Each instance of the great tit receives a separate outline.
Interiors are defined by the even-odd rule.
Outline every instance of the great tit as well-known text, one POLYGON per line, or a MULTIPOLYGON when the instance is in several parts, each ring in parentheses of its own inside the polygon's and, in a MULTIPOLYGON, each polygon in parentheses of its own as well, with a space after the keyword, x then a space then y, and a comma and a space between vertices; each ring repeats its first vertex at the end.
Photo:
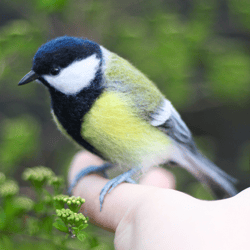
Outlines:
MULTIPOLYGON (((32 70, 21 79, 19 86, 35 80, 48 88, 51 98, 52 115, 59 129, 87 150, 116 166, 120 166, 124 173, 107 182, 100 195, 101 207, 106 193, 122 182, 126 181, 133 182, 131 177, 136 173, 146 170, 153 166, 168 163, 180 166, 192 173, 197 179, 210 187, 212 191, 222 193, 226 196, 232 196, 236 194, 236 190, 233 184, 235 180, 202 155, 196 146, 190 131, 172 104, 146 76, 124 59, 94 42, 89 40, 75 37, 64 36, 52 40, 42 45, 34 55, 32 70)), ((111 166, 106 164, 100 167, 90 167, 82 171, 76 179, 95 171, 104 171, 111 166)))

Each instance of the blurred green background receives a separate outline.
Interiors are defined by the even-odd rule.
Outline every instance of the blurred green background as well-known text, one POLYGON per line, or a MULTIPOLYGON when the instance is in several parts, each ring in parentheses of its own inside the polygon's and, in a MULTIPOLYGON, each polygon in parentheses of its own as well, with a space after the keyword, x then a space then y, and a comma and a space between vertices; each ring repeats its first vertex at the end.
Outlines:
MULTIPOLYGON (((127 59, 154 81, 178 110, 193 133, 196 141, 203 152, 223 169, 239 180, 238 189, 240 190, 249 186, 250 169, 249 165, 250 135, 250 1, 244 0, 174 0, 84 0, 31 0, 1 0, 0 5, 0 134, 0 165, 1 171, 15 178, 22 184, 19 177, 24 168, 39 165, 50 167, 58 174, 66 176, 69 164, 75 152, 79 150, 60 134, 53 122, 50 113, 50 98, 45 88, 35 82, 19 88, 16 83, 31 69, 33 56, 40 45, 57 36, 68 35, 83 37, 93 40, 127 59)), ((199 197, 207 197, 206 191, 188 174, 184 170, 173 169, 177 177, 177 188, 199 197)))

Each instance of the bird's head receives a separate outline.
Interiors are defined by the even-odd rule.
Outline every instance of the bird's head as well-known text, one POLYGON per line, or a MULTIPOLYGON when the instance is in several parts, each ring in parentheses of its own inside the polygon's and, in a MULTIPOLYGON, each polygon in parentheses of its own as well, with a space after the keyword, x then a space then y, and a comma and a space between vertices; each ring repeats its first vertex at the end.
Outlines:
POLYGON ((52 40, 46 43, 40 47, 34 56, 32 70, 21 79, 19 86, 30 82, 34 80, 41 82, 49 88, 53 88, 67 95, 71 95, 76 94, 89 86, 96 75, 99 72, 102 65, 102 52, 100 47, 98 44, 88 40, 74 37, 63 36, 52 40))

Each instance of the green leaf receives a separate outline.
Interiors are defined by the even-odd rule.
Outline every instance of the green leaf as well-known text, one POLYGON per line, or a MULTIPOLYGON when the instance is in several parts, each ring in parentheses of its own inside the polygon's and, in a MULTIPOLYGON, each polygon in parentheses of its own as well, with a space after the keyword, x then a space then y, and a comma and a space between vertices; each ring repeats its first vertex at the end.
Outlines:
POLYGON ((84 241, 86 238, 85 233, 81 231, 77 234, 77 238, 81 241, 84 241))
POLYGON ((73 231, 74 229, 74 234, 76 234, 76 236, 79 232, 80 231, 78 227, 72 227, 73 231))
POLYGON ((64 208, 64 204, 60 203, 62 202, 54 201, 54 205, 55 209, 63 209, 64 208))
POLYGON ((54 227, 60 231, 67 233, 68 233, 68 228, 60 218, 57 218, 55 222, 53 224, 54 227))
POLYGON ((82 224, 78 227, 79 231, 80 231, 84 229, 89 225, 87 224, 82 224))

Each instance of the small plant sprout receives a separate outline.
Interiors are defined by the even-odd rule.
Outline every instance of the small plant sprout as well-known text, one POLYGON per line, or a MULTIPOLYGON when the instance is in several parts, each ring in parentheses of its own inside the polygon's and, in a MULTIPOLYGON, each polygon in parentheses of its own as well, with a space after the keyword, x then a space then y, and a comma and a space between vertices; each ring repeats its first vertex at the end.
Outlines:
POLYGON ((0 186, 0 196, 3 197, 11 197, 19 193, 19 187, 17 183, 18 182, 16 182, 12 180, 8 180, 6 181, 2 184, 0 186))
POLYGON ((70 197, 66 195, 58 195, 54 197, 54 203, 56 208, 59 209, 65 208, 65 204, 66 205, 70 208, 69 209, 76 213, 78 212, 82 204, 85 203, 85 199, 84 199, 80 197, 76 197, 72 196, 70 197))
POLYGON ((45 214, 49 213, 50 210, 53 209, 53 196, 63 191, 64 183, 64 181, 62 177, 58 176, 56 176, 54 172, 50 169, 46 167, 42 166, 36 166, 38 167, 28 168, 24 171, 22 176, 24 180, 29 181, 34 188, 36 192, 37 197, 36 202, 34 209, 37 212, 41 214, 45 214), (53 192, 49 192, 46 188, 46 186, 52 186, 53 190, 53 192))
POLYGON ((37 189, 39 189, 43 187, 51 178, 55 176, 54 172, 50 169, 46 167, 42 166, 38 166, 33 168, 28 168, 24 171, 22 176, 25 181, 30 181, 33 186, 37 189))
MULTIPOLYGON (((29 198, 24 199, 24 197, 17 197, 14 201, 14 203, 19 210, 17 211, 27 211, 34 210, 38 217, 45 218, 52 223, 52 215, 50 218, 51 212, 56 212, 56 218, 53 226, 60 231, 65 233, 72 238, 77 238, 81 241, 85 240, 87 234, 83 231, 88 225, 88 219, 81 213, 79 211, 82 205, 86 201, 82 198, 60 194, 63 190, 64 185, 64 181, 63 177, 56 176, 52 170, 46 167, 38 166, 39 167, 29 168, 25 170, 22 176, 24 180, 29 181, 32 185, 37 194, 36 201, 32 202, 29 198), (46 189, 46 186, 50 186, 54 189, 46 189)), ((37 227, 29 227, 32 233, 38 233, 37 227)), ((46 220, 44 218, 44 226, 46 227, 46 220)), ((1 185, 0 186, 5 185, 6 181, 1 185)), ((31 221, 36 221, 31 218, 31 221)), ((1 174, 0 176, 0 182, 1 180, 1 174)), ((2 178, 4 181, 4 176, 2 178)), ((32 223, 28 225, 33 225, 32 223)))
POLYGON ((88 218, 87 218, 81 213, 76 213, 69 209, 63 209, 65 208, 61 209, 56 209, 56 213, 58 217, 53 225, 59 230, 63 232, 67 233, 73 238, 77 237, 79 240, 83 241, 85 238, 84 232, 81 230, 83 230, 88 226, 87 221, 88 223, 88 218))
POLYGON ((14 206, 20 210, 20 211, 24 211, 26 212, 31 211, 34 207, 34 203, 30 198, 23 196, 17 196, 19 197, 15 197, 12 202, 14 206))
POLYGON ((70 197, 66 195, 58 195, 54 197, 54 205, 56 209, 56 213, 58 217, 53 225, 59 230, 67 233, 73 238, 77 237, 79 240, 83 241, 85 238, 84 232, 82 230, 86 228, 88 225, 87 223, 88 219, 82 213, 78 213, 79 209, 80 211, 81 205, 86 201, 80 197, 73 197, 75 196, 70 197), (64 206, 68 206, 67 210, 64 206))

